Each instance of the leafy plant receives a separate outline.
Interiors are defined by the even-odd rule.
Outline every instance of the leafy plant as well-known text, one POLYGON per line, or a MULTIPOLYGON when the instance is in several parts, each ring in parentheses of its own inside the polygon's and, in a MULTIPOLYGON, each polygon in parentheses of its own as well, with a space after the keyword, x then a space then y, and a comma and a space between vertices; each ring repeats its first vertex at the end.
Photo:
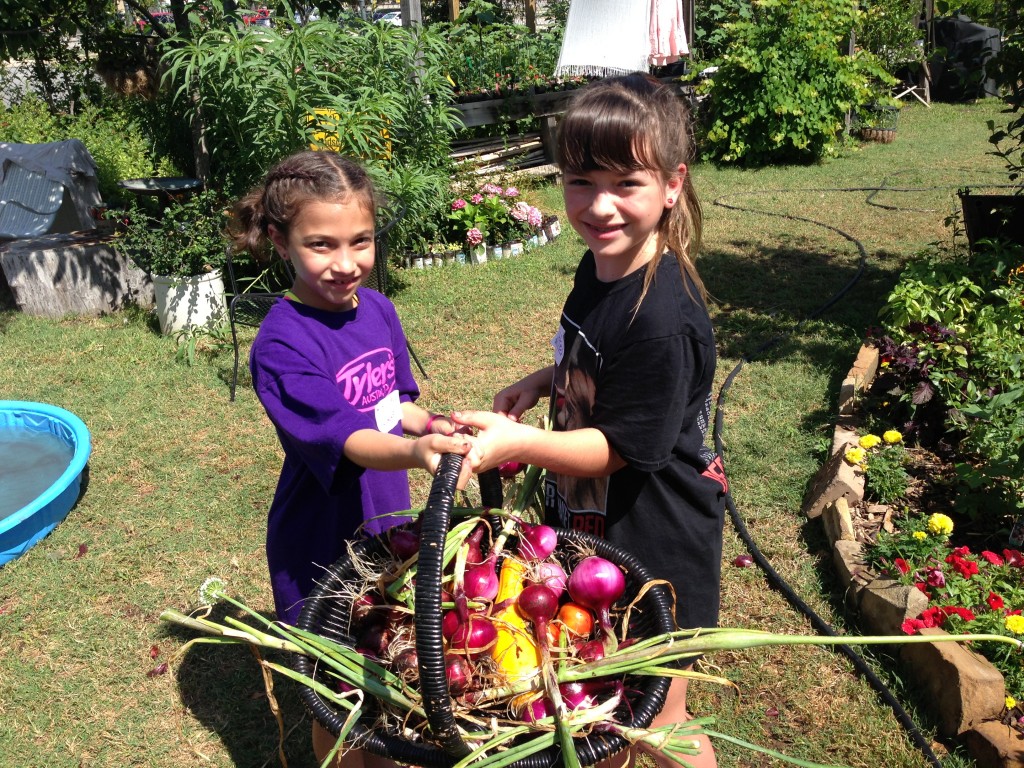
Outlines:
POLYGON ((717 68, 711 78, 697 85, 697 92, 711 96, 710 123, 703 141, 709 155, 718 161, 758 165, 774 162, 813 162, 834 150, 843 130, 845 113, 874 98, 870 83, 893 81, 874 55, 863 51, 847 57, 840 52, 860 14, 854 1, 820 0, 792 3, 775 0, 753 0, 750 17, 725 24, 727 41, 723 54, 712 62, 717 68))
POLYGON ((905 466, 907 458, 902 435, 898 430, 887 430, 880 436, 870 433, 860 437, 857 447, 847 451, 845 457, 848 462, 857 466, 865 473, 866 495, 881 503, 892 503, 901 499, 906 495, 909 479, 905 466))
POLYGON ((923 60, 923 45, 918 45, 919 40, 923 43, 924 32, 914 23, 920 12, 920 4, 915 0, 874 0, 865 4, 864 11, 859 20, 856 37, 857 44, 877 57, 890 75, 895 75, 899 68, 908 65, 919 65, 923 60))
POLYGON ((226 241, 224 233, 227 211, 219 195, 213 191, 204 191, 183 200, 176 200, 161 212, 155 214, 136 204, 126 211, 114 212, 113 216, 122 221, 122 229, 115 241, 115 247, 129 257, 137 266, 151 274, 172 277, 191 277, 222 268, 224 262, 226 241))
POLYGON ((328 146, 363 161, 380 188, 405 210, 402 227, 407 227, 434 212, 448 178, 450 141, 458 124, 446 72, 448 49, 441 37, 425 28, 416 30, 352 20, 344 30, 331 20, 300 24, 283 18, 275 28, 213 28, 202 30, 191 40, 174 39, 164 58, 180 106, 193 115, 200 109, 208 125, 214 174, 228 193, 236 196, 254 184, 273 163, 291 152, 311 145, 328 146))

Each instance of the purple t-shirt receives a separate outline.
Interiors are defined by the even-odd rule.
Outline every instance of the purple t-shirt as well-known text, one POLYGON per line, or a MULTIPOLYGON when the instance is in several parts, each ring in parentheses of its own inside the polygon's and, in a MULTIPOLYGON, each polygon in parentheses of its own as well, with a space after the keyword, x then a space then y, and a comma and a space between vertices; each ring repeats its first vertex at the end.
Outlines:
POLYGON ((410 496, 406 471, 378 471, 359 467, 344 456, 343 447, 350 434, 368 428, 402 435, 401 402, 415 400, 420 394, 411 372, 406 341, 394 305, 379 292, 360 287, 358 308, 345 312, 328 312, 282 298, 264 319, 251 350, 250 365, 255 390, 276 430, 286 456, 268 518, 267 555, 278 619, 294 624, 302 609, 302 599, 312 591, 316 581, 345 551, 345 543, 365 521, 368 533, 377 533, 393 525, 399 518, 371 519, 378 515, 410 509, 410 496))

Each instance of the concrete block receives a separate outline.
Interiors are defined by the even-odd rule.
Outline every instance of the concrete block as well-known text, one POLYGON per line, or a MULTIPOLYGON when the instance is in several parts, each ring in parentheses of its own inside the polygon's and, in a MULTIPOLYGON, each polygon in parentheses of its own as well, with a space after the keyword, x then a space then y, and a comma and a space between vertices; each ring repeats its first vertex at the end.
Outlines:
MULTIPOLYGON (((958 643, 942 642, 905 645, 901 651, 901 660, 929 695, 924 699, 936 716, 940 733, 947 737, 959 736, 999 716, 1003 710, 1006 692, 1004 678, 990 662, 958 643)), ((942 636, 946 634, 942 629, 922 629, 920 634, 942 636)))
POLYGON ((963 735, 964 743, 977 768, 1024 768, 1024 734, 1017 730, 996 720, 991 720, 979 724, 963 735))
POLYGON ((858 504, 863 500, 865 483, 863 473, 857 471, 845 461, 842 451, 833 455, 819 470, 812 481, 810 490, 805 498, 803 509, 808 518, 816 518, 821 515, 826 505, 834 502, 840 498, 844 498, 850 506, 858 504))
POLYGON ((888 635, 903 635, 902 624, 907 620, 916 617, 928 607, 928 600, 917 588, 884 578, 875 578, 867 586, 861 600, 861 612, 863 622, 868 625, 873 633, 888 635))

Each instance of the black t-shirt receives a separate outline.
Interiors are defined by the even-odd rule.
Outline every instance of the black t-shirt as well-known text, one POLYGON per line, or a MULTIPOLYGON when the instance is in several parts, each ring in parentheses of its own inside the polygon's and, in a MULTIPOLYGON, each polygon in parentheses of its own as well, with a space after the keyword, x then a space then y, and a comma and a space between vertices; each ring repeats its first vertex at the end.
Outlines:
POLYGON ((556 367, 551 402, 551 415, 556 431, 592 427, 599 429, 628 466, 605 478, 581 478, 549 474, 545 496, 548 519, 554 524, 599 535, 633 553, 657 578, 669 579, 676 591, 677 620, 682 628, 717 625, 726 480, 720 459, 706 444, 716 360, 713 332, 707 311, 691 281, 687 292, 677 261, 670 252, 661 259, 646 295, 637 309, 646 268, 608 284, 597 280, 594 257, 589 251, 581 261, 554 340, 556 367))

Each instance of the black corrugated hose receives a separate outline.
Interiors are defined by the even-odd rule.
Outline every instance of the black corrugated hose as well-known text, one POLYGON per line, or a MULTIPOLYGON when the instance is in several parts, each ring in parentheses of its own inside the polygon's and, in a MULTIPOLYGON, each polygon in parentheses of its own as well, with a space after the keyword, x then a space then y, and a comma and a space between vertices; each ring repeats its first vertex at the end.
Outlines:
MULTIPOLYGON (((745 363, 755 359, 801 329, 804 324, 822 314, 837 303, 861 279, 867 260, 867 251, 858 239, 834 226, 806 217, 742 207, 724 201, 738 195, 803 192, 824 193, 869 192, 866 203, 890 210, 921 210, 898 208, 873 202, 873 197, 881 191, 902 193, 932 191, 954 187, 888 187, 883 184, 877 187, 813 188, 790 190, 769 190, 722 196, 714 200, 713 204, 730 209, 809 223, 834 232, 854 245, 859 255, 857 270, 850 280, 826 302, 802 320, 790 331, 767 340, 750 353, 743 356, 724 381, 717 398, 713 437, 716 452, 725 460, 722 439, 723 414, 726 394, 745 363)), ((772 566, 760 551, 738 511, 730 493, 726 492, 726 503, 732 523, 754 561, 764 573, 770 585, 782 594, 790 604, 808 618, 818 634, 828 636, 840 635, 804 601, 772 566)), ((941 763, 917 725, 885 684, 875 673, 860 654, 847 645, 836 645, 833 649, 844 654, 890 708, 901 725, 931 765, 940 768, 941 763)), ((1004 187, 1010 185, 975 185, 990 187, 1004 187)))

